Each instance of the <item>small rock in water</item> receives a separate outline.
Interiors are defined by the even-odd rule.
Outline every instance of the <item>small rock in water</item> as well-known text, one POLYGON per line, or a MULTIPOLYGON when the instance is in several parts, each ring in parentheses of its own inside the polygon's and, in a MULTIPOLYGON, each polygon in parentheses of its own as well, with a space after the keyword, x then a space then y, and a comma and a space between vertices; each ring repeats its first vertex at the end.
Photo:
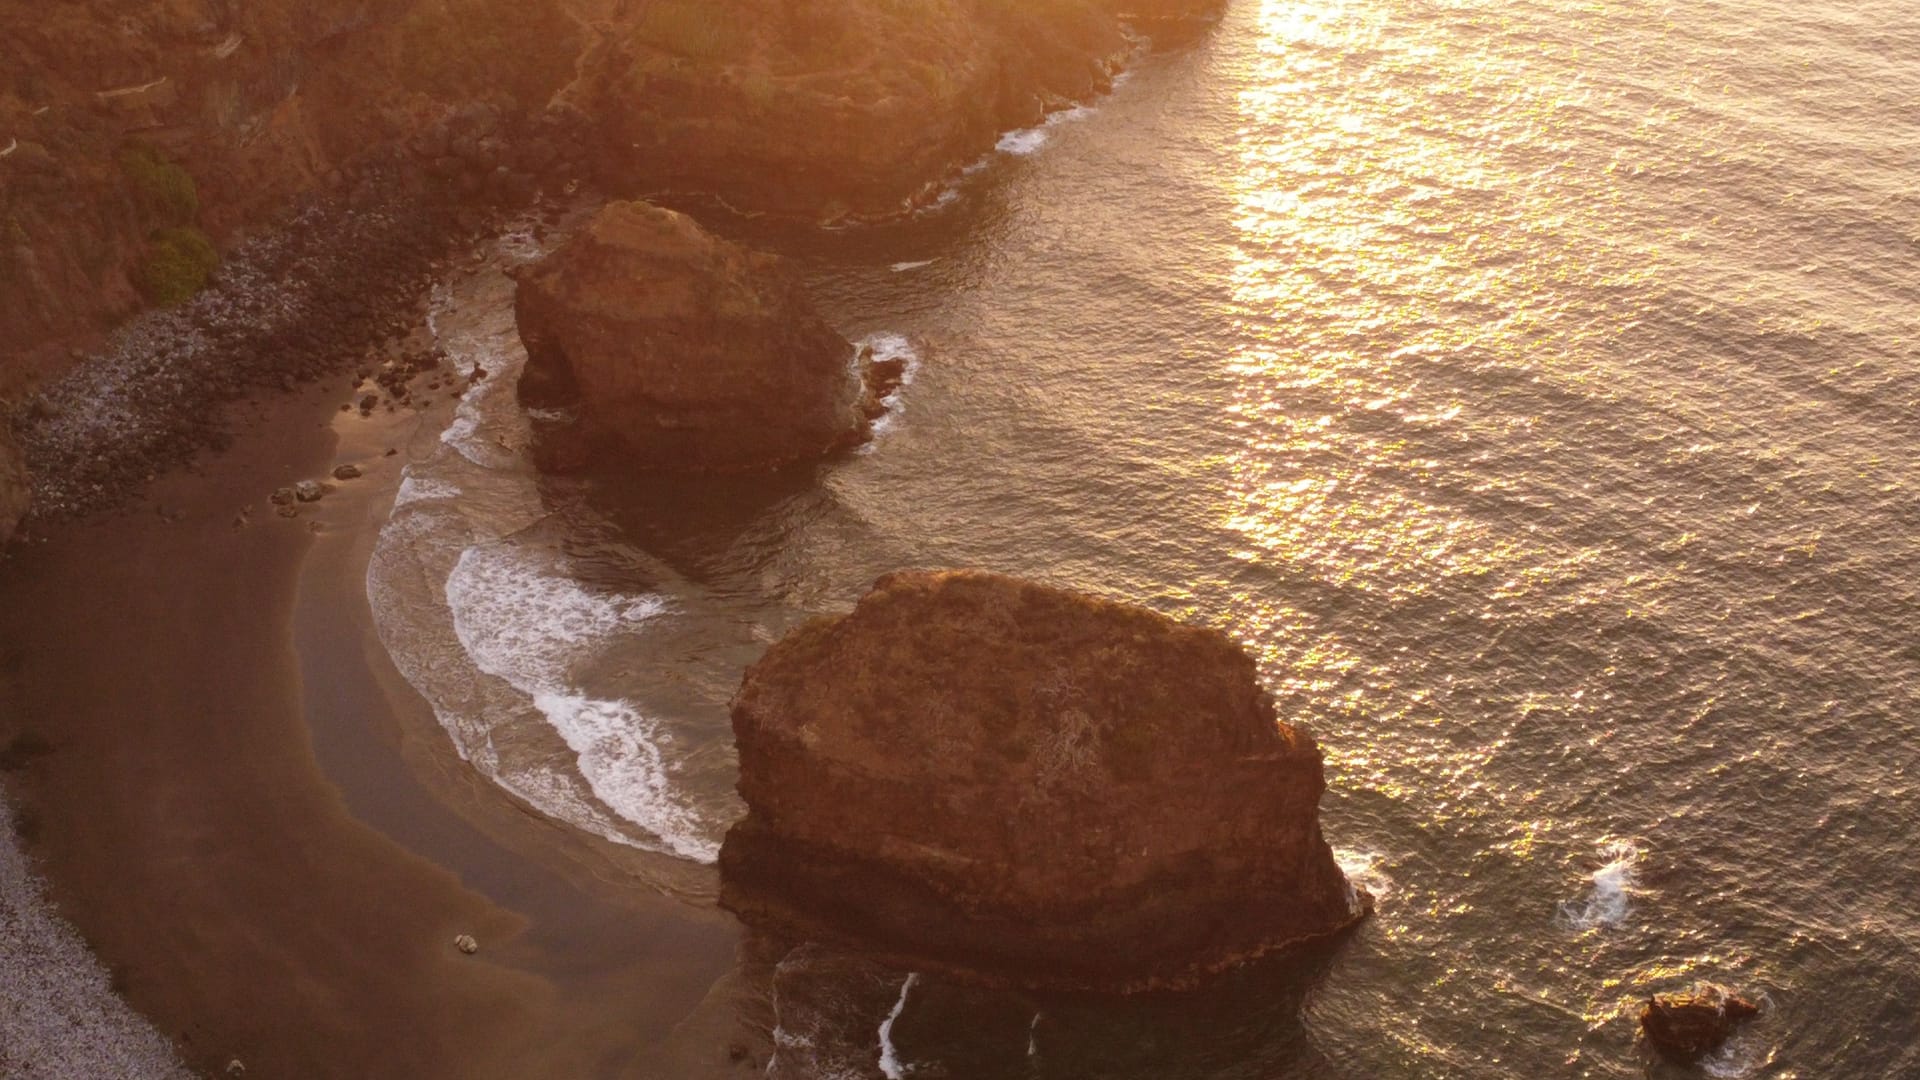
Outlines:
POLYGON ((276 514, 281 517, 286 518, 293 518, 298 516, 298 510, 296 506, 292 505, 281 505, 276 507, 276 514))
POLYGON ((242 1076, 247 1072, 246 1067, 242 1061, 237 1058, 233 1058, 225 1065, 224 1072, 230 1076, 242 1076))
POLYGON ((303 480, 294 485, 294 493, 299 502, 308 503, 320 500, 327 492, 325 487, 319 481, 311 480, 303 480))
POLYGON ((344 464, 335 468, 332 474, 335 479, 343 481, 357 479, 362 475, 362 471, 357 466, 350 464, 344 464))
POLYGON ((476 954, 479 949, 479 944, 473 936, 465 934, 460 934, 455 939, 456 948, 463 954, 468 955, 476 954))
POLYGON ((1758 1014, 1759 1010, 1755 1003, 1723 987, 1702 983, 1688 991, 1654 995, 1642 1010, 1640 1021, 1650 1044, 1664 1056, 1681 1065, 1690 1065, 1724 1045, 1737 1024, 1758 1014))
POLYGON ((297 495, 295 488, 289 486, 277 489, 269 499, 273 504, 279 506, 286 506, 295 502, 297 495))

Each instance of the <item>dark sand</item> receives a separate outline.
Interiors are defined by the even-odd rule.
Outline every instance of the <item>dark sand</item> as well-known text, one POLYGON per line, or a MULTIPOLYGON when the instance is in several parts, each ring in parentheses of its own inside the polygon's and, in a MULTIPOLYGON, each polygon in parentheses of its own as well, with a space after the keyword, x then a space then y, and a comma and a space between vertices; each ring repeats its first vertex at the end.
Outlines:
POLYGON ((55 901, 106 965, 129 1002, 177 1044, 187 1064, 213 1072, 237 1057, 252 1077, 563 1077, 687 1075, 694 1066, 674 1054, 731 1066, 724 1005, 673 1031, 733 969, 739 929, 697 895, 711 890, 707 869, 650 867, 693 899, 664 896, 635 871, 644 856, 592 842, 521 807, 459 762, 424 703, 396 676, 372 631, 364 586, 366 559, 405 460, 383 452, 411 434, 414 418, 338 414, 351 391, 340 380, 321 389, 252 402, 232 448, 158 481, 143 506, 62 528, 0 562, 0 745, 26 731, 45 738, 52 750, 4 776, 55 901), (352 460, 368 472, 291 521, 272 514, 272 489, 352 460), (452 942, 466 932, 482 943, 478 956, 461 956, 452 942))

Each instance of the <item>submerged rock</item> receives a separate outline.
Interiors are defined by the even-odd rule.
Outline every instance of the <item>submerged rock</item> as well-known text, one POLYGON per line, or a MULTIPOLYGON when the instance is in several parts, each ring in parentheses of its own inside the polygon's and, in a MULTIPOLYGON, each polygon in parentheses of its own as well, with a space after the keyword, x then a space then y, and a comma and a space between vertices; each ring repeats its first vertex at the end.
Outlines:
POLYGON ((1324 787, 1321 752, 1309 736, 1279 721, 1250 657, 1222 634, 1136 608, 984 572, 890 574, 844 617, 815 620, 783 639, 748 671, 732 708, 747 816, 728 833, 721 855, 724 905, 763 927, 871 947, 903 966, 1037 988, 1127 991, 1177 986, 1287 944, 1335 933, 1364 916, 1370 900, 1347 883, 1321 833, 1316 808, 1324 787))
POLYGON ((797 276, 777 257, 748 250, 709 234, 684 215, 639 202, 611 203, 554 253, 519 272, 515 319, 530 359, 521 394, 529 403, 575 404, 586 434, 596 445, 614 449, 642 468, 726 471, 763 469, 811 459, 867 438, 870 426, 861 412, 862 380, 852 347, 815 312, 797 276))
POLYGON ((1690 1065, 1721 1047, 1739 1023, 1758 1015, 1759 1009, 1755 1003, 1725 988, 1711 984, 1701 984, 1688 991, 1654 995, 1641 1011, 1640 1022, 1650 1044, 1665 1057, 1680 1064, 1690 1065))
POLYGON ((13 441, 4 419, 0 417, 0 549, 4 547, 10 540, 29 507, 31 493, 30 482, 21 450, 13 441))

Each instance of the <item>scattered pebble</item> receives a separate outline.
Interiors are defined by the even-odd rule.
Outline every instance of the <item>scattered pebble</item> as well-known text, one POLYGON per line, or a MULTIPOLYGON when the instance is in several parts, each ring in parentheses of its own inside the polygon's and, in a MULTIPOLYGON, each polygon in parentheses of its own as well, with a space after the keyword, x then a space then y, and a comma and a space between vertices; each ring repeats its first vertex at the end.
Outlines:
POLYGON ((475 955, 479 949, 479 944, 472 935, 462 934, 456 937, 454 942, 458 950, 464 955, 475 955))
MULTIPOLYGON (((432 263, 464 232, 457 207, 408 167, 376 163, 367 167, 364 187, 380 197, 355 205, 322 197, 292 211, 282 228, 264 231, 227 255, 213 285, 185 305, 146 312, 125 325, 102 352, 86 357, 27 402, 14 428, 36 484, 32 517, 49 521, 121 505, 160 472, 184 462, 203 448, 224 449, 231 441, 232 423, 223 406, 263 389, 291 390, 360 364, 364 349, 395 350, 414 327, 416 307, 430 283, 432 263)), ((367 373, 383 386, 398 386, 440 364, 439 350, 414 350, 384 371, 367 373)), ((378 398, 360 397, 360 410, 370 413, 378 398)))
POLYGON ((0 1004, 0 1072, 10 1077, 139 1077, 143 1080, 189 1080, 192 1075, 178 1063, 171 1045, 112 992, 110 975, 45 897, 44 885, 15 838, 20 826, 6 800, 0 798, 0 1004))
POLYGON ((315 480, 303 480, 294 485, 294 492, 298 502, 309 503, 318 501, 328 493, 326 486, 315 480))
POLYGON ((344 481, 356 479, 362 476, 361 468, 351 464, 344 464, 335 468, 332 474, 335 479, 344 481))

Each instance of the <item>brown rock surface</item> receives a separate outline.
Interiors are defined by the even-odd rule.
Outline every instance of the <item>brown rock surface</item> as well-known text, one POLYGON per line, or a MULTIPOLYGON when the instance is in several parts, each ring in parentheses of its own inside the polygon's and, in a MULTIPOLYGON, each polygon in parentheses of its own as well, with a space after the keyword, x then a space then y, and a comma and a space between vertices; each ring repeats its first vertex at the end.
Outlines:
POLYGON ((833 219, 890 216, 932 196, 945 173, 991 150, 999 131, 1035 123, 1046 110, 1103 90, 1129 46, 1105 0, 1055 0, 1035 5, 992 0, 944 0, 911 4, 864 0, 833 3, 793 3, 788 0, 660 0, 591 60, 586 110, 598 122, 600 146, 661 183, 678 188, 714 191, 736 205, 787 215, 833 219))
POLYGON ((0 340, 0 398, 18 384, 61 368, 67 352, 53 341, 99 330, 137 310, 144 302, 135 286, 153 229, 195 227, 219 243, 276 217, 295 197, 397 142, 444 126, 449 113, 478 101, 498 102, 509 112, 537 111, 572 78, 586 37, 560 0, 405 0, 270 0, 241 4, 203 0, 80 0, 56 5, 0 0, 0 151, 16 146, 0 159, 0 340))
POLYGON ((30 497, 30 486, 21 452, 12 440, 5 419, 0 417, 0 549, 5 547, 28 508, 30 497))
POLYGON ((817 620, 788 635, 748 671, 732 708, 748 816, 731 829, 721 855, 723 903, 751 921, 783 931, 871 947, 904 966, 1039 988, 1127 991, 1177 986, 1292 942, 1335 933, 1363 916, 1369 898, 1349 887, 1320 831, 1316 808, 1324 787, 1321 752, 1309 736, 1277 720, 1251 659, 1225 636, 1139 609, 985 572, 890 574, 845 617, 817 620))
POLYGON ((814 311, 797 276, 777 257, 745 249, 710 234, 682 214, 639 202, 609 204, 554 253, 519 272, 515 318, 531 358, 522 393, 537 400, 551 388, 576 397, 587 436, 598 445, 617 448, 643 468, 732 471, 766 468, 813 458, 866 437, 868 424, 860 412, 862 388, 853 348, 814 311))
POLYGON ((1640 1022, 1650 1044, 1662 1055, 1680 1064, 1690 1065, 1716 1050, 1726 1042, 1737 1024, 1758 1014, 1758 1005, 1724 988, 1710 984, 1701 984, 1688 991, 1654 995, 1642 1009, 1640 1022))

